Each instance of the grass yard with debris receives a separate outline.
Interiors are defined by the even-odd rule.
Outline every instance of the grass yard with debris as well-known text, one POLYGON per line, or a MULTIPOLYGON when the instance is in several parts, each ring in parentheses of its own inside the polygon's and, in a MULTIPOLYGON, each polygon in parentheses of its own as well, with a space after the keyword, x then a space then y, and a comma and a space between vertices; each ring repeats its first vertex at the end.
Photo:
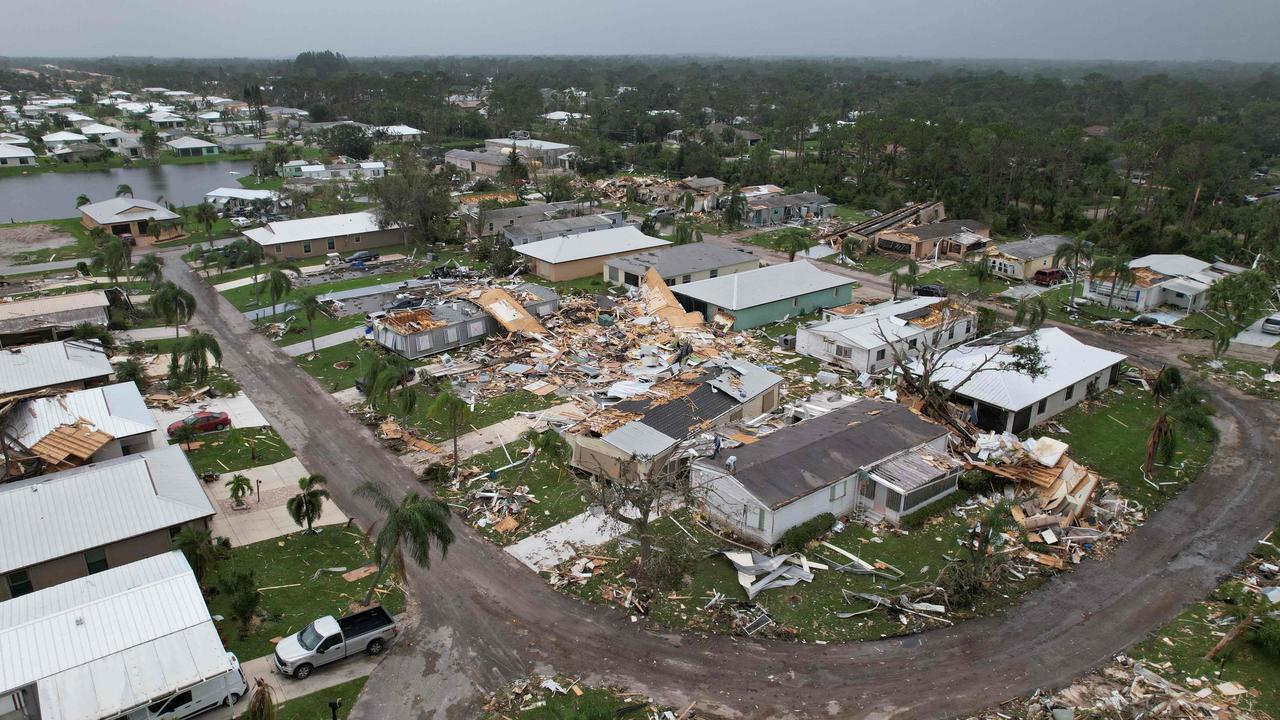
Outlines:
POLYGON ((330 347, 320 349, 314 355, 310 353, 294 358, 300 367, 319 381, 322 386, 331 392, 353 387, 361 372, 362 365, 359 360, 360 341, 353 340, 330 347), (344 364, 344 367, 333 367, 338 364, 344 364))
POLYGON ((875 275, 884 275, 898 270, 907 264, 904 259, 872 253, 868 253, 855 261, 850 267, 860 271, 875 275))
POLYGON ((222 473, 269 465, 293 457, 294 453, 273 428, 265 426, 249 428, 234 428, 220 432, 206 433, 198 436, 193 444, 198 446, 186 452, 187 458, 198 475, 207 471, 222 473))
POLYGON ((1087 400, 1053 418, 1049 424, 1056 423, 1067 429, 1067 433, 1054 433, 1046 425, 1031 429, 1027 436, 1049 435, 1070 445, 1068 453, 1074 460, 1088 466, 1104 479, 1118 484, 1124 496, 1138 501, 1150 510, 1159 506, 1177 494, 1186 483, 1194 480, 1211 455, 1215 440, 1179 428, 1177 450, 1171 467, 1156 465, 1150 479, 1160 486, 1155 488, 1144 479, 1142 469, 1151 428, 1160 413, 1159 403, 1150 393, 1135 385, 1123 383, 1104 392, 1096 400, 1087 400))
MULTIPOLYGON (((1256 642, 1246 636, 1237 640, 1212 661, 1205 661, 1204 657, 1234 624, 1236 606, 1224 601, 1229 593, 1240 581, 1232 579, 1226 582, 1207 599, 1193 605, 1128 654, 1132 657, 1162 666, 1167 662, 1171 667, 1171 678, 1185 686, 1187 678, 1206 678, 1205 684, 1234 681, 1258 694, 1252 699, 1254 709, 1263 711, 1272 717, 1280 717, 1280 655, 1270 654, 1256 642)), ((1259 545, 1253 554, 1274 564, 1280 559, 1280 552, 1276 549, 1277 533, 1273 531, 1269 545, 1259 545)))
MULTIPOLYGON (((522 480, 539 503, 529 505, 522 515, 516 516, 521 525, 513 532, 503 533, 493 529, 491 523, 477 524, 483 516, 480 512, 467 521, 494 544, 505 546, 551 527, 586 511, 587 506, 575 482, 572 467, 555 467, 546 459, 538 459, 522 480)), ((525 457, 526 447, 519 443, 508 443, 506 452, 500 447, 486 453, 473 456, 464 462, 460 475, 474 478, 455 491, 447 485, 435 487, 441 499, 457 506, 470 507, 470 493, 489 481, 486 471, 506 466, 525 457)), ((520 484, 522 464, 497 472, 496 482, 502 487, 510 489, 520 484)))
MULTIPOLYGON (((271 654, 274 650, 274 640, 296 632, 315 619, 327 615, 340 616, 351 612, 353 603, 362 602, 373 581, 373 575, 351 582, 346 581, 340 573, 322 571, 327 568, 344 568, 347 572, 373 563, 371 544, 359 531, 332 525, 313 535, 300 532, 232 549, 229 557, 219 562, 205 582, 216 587, 218 573, 242 569, 253 569, 261 598, 259 617, 243 639, 231 616, 228 596, 216 592, 208 599, 210 613, 228 618, 218 624, 227 648, 243 661, 271 654)), ((404 611, 405 601, 402 590, 392 583, 385 593, 376 593, 378 599, 393 615, 404 611)), ((384 579, 383 588, 390 584, 384 579)))
POLYGON ((1280 382, 1266 382, 1262 377, 1273 370, 1269 367, 1260 363, 1229 358, 1221 358, 1222 368, 1213 368, 1208 365, 1212 360, 1211 356, 1183 354, 1179 358, 1192 366, 1195 372, 1228 383, 1245 393, 1273 400, 1280 400, 1280 382))
POLYGON ((1108 308, 1104 305, 1081 300, 1085 288, 1081 285, 1076 285, 1077 311, 1074 315, 1069 313, 1067 305, 1071 296, 1071 283, 1064 283, 1042 294, 1048 309, 1047 320, 1082 327, 1090 327, 1094 320, 1107 319, 1130 319, 1136 316, 1134 312, 1120 308, 1108 308))
MULTIPOLYGON (((558 397, 554 393, 544 396, 539 396, 525 390, 521 389, 516 391, 476 402, 467 426, 462 429, 463 435, 475 429, 486 427, 514 417, 517 412, 541 410, 565 402, 565 398, 558 397)), ((414 429, 414 433, 427 440, 440 444, 452 439, 449 429, 428 414, 432 396, 424 394, 415 410, 408 418, 401 418, 402 423, 414 429)))
POLYGON ((341 705, 337 712, 337 720, 345 720, 350 714, 352 708, 368 680, 368 676, 358 678, 284 702, 277 709, 277 720, 324 720, 331 717, 330 700, 341 699, 341 705))
POLYGON ((958 264, 927 272, 921 275, 919 281, 920 285, 935 284, 945 287, 951 296, 959 295, 986 298, 1003 291, 1010 286, 1009 282, 996 276, 983 283, 980 288, 977 278, 970 273, 968 268, 962 264, 958 264))
MULTIPOLYGON (((305 316, 297 312, 280 313, 281 323, 291 316, 294 320, 289 323, 288 330, 278 338, 271 338, 276 345, 283 346, 309 342, 313 334, 318 339, 336 332, 364 326, 365 319, 363 314, 352 314, 335 317, 322 313, 315 318, 310 329, 305 316)), ((255 325, 263 327, 272 323, 271 318, 256 320, 255 325)))
MULTIPOLYGON (((900 569, 905 574, 899 582, 871 576, 847 574, 832 570, 815 570, 814 582, 763 591, 755 599, 782 629, 780 635, 808 641, 860 641, 913 633, 941 623, 910 621, 905 625, 883 609, 844 620, 833 613, 866 610, 871 604, 860 600, 846 603, 842 590, 894 597, 912 589, 930 588, 947 562, 946 556, 959 557, 964 553, 958 543, 981 514, 977 508, 969 510, 966 517, 958 517, 946 501, 941 502, 937 514, 913 530, 898 532, 852 524, 828 542, 872 563, 882 562, 900 569)), ((724 633, 730 631, 729 619, 703 609, 715 590, 726 595, 725 603, 747 602, 746 592, 738 583, 736 570, 727 558, 718 554, 698 560, 689 573, 693 582, 675 590, 655 593, 649 608, 649 620, 666 627, 724 633)), ((1037 586, 1051 572, 1036 567, 1027 581, 1016 583, 1009 578, 974 606, 953 609, 944 616, 953 623, 992 613, 1037 586)), ((618 576, 638 553, 638 548, 614 540, 592 554, 618 559, 603 566, 603 570, 583 585, 570 585, 569 592, 609 605, 600 595, 604 583, 621 584, 618 576)), ((677 521, 696 538, 695 552, 700 556, 733 546, 698 526, 685 510, 676 514, 677 521)), ((653 524, 655 546, 689 542, 689 538, 667 517, 653 524)), ((805 553, 812 562, 842 561, 842 556, 820 546, 805 553)))
MULTIPOLYGON (((524 710, 505 708, 501 711, 492 711, 480 716, 486 720, 602 720, 616 717, 616 710, 646 701, 638 696, 621 694, 607 689, 583 689, 581 697, 570 693, 562 695, 534 689, 540 699, 529 703, 530 705, 540 702, 544 704, 524 710)), ((637 713, 629 717, 644 718, 647 714, 637 713)), ((514 698, 520 707, 525 707, 522 699, 514 698)), ((568 688, 567 682, 561 682, 562 686, 568 688)))
MULTIPOLYGON (((300 290, 315 294, 329 293, 366 287, 412 279, 423 273, 423 267, 416 266, 410 269, 393 272, 375 272, 325 283, 309 284, 304 286, 298 285, 291 295, 300 290)), ((242 311, 271 307, 270 298, 264 287, 261 293, 261 304, 255 301, 255 287, 251 284, 223 291, 222 296, 242 311)), ((280 299, 278 304, 283 305, 291 300, 290 295, 280 299)), ((295 279, 292 273, 288 273, 291 280, 295 279)))

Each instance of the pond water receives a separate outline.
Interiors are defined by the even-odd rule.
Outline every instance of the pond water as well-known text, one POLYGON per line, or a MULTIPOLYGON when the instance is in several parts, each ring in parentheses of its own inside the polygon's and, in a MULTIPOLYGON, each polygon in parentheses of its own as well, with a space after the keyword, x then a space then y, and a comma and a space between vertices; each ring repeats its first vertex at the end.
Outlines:
POLYGON ((198 204, 206 193, 218 187, 238 187, 237 179, 252 172, 250 161, 224 161, 183 165, 166 164, 81 172, 48 172, 0 177, 0 222, 67 218, 77 216, 75 201, 80 194, 85 194, 94 202, 113 198, 118 185, 127 184, 132 188, 134 197, 155 201, 162 196, 166 202, 179 206, 198 204))

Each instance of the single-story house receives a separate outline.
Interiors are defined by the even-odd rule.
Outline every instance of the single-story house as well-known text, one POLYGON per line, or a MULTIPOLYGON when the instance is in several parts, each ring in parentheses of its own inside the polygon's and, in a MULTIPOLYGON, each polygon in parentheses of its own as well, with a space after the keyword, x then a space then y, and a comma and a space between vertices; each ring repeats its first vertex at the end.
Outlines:
POLYGON ((770 194, 747 199, 744 223, 753 226, 775 225, 793 221, 809 219, 827 219, 835 216, 836 205, 826 196, 812 192, 806 192, 787 195, 778 195, 770 194))
POLYGON ((114 133, 103 136, 101 140, 102 144, 114 153, 130 158, 143 157, 144 151, 140 134, 135 132, 118 131, 114 133))
POLYGON ((680 448, 690 441, 697 443, 703 433, 723 425, 752 419, 778 408, 782 378, 766 369, 740 360, 716 359, 695 367, 680 369, 675 375, 653 383, 643 394, 630 397, 594 414, 570 429, 566 437, 572 448, 571 465, 592 474, 624 479, 624 463, 636 463, 628 475, 689 460, 680 448))
POLYGON ((504 238, 513 247, 551 238, 580 234, 620 226, 625 222, 626 211, 609 211, 600 214, 541 221, 504 228, 503 232, 504 238))
POLYGON ((559 297, 554 291, 536 284, 524 284, 510 290, 498 288, 474 289, 424 308, 391 312, 373 322, 373 339, 387 349, 411 360, 470 344, 502 331, 529 330, 536 334, 533 325, 515 325, 520 320, 527 322, 552 314, 559 308, 559 297))
POLYGON ((1057 235, 1043 235, 990 247, 986 251, 986 260, 995 274, 1012 280, 1027 281, 1032 280, 1036 271, 1055 268, 1054 256, 1061 245, 1071 242, 1070 238, 1057 235))
POLYGON ((0 578, 0 601, 169 551, 174 537, 186 525, 205 528, 216 511, 179 446, 169 445, 135 454, 0 485, 0 578))
POLYGON ((639 287, 648 268, 654 268, 667 285, 671 286, 753 270, 760 267, 760 260, 753 254, 732 248, 702 242, 668 246, 613 258, 605 262, 603 275, 606 283, 639 287))
POLYGON ((978 324, 975 310, 955 305, 945 298, 915 297, 899 300, 891 300, 870 306, 855 304, 837 309, 842 312, 825 311, 823 320, 798 327, 796 334, 796 352, 851 370, 873 373, 890 368, 894 362, 894 347, 906 357, 913 357, 920 346, 944 348, 968 341, 976 335, 978 324))
POLYGON ((731 144, 737 141, 742 141, 747 147, 753 147, 763 141, 763 136, 756 132, 746 129, 730 126, 721 122, 714 122, 707 125, 701 133, 701 137, 711 139, 718 143, 731 144))
POLYGON ((964 465, 948 455, 948 430, 911 412, 906 406, 873 400, 863 400, 779 430, 714 458, 702 458, 693 463, 690 479, 703 496, 703 506, 709 519, 737 536, 767 547, 776 544, 787 530, 826 512, 838 517, 852 515, 896 523, 903 517, 953 492, 964 465))
POLYGON ((158 130, 165 130, 180 129, 185 126, 185 119, 166 111, 156 111, 148 114, 147 117, 151 125, 158 130))
POLYGON ((81 292, 31 298, 4 303, 0 303, 0 345, 13 345, 42 340, 54 340, 68 335, 75 326, 85 322, 102 327, 107 327, 109 300, 105 292, 101 290, 81 292))
POLYGON ((510 164, 508 155, 500 152, 492 152, 462 149, 453 149, 446 152, 443 160, 448 164, 467 172, 469 177, 484 177, 493 178, 498 176, 502 169, 510 164))
POLYGON ((255 201, 268 200, 274 206, 278 199, 278 193, 268 190, 256 190, 239 187, 219 187, 205 194, 204 198, 219 209, 225 209, 249 206, 255 201))
POLYGON ((95 122, 77 127, 78 132, 88 138, 93 142, 101 142, 104 137, 120 132, 120 128, 95 122))
POLYGON ((165 207, 149 200, 126 197, 119 197, 80 206, 82 226, 89 230, 101 226, 115 236, 130 236, 136 245, 148 245, 155 241, 163 241, 183 236, 184 232, 181 225, 181 216, 165 207), (158 240, 152 233, 152 225, 159 225, 161 229, 158 240))
POLYGON ((84 135, 77 133, 63 130, 44 135, 41 138, 42 143, 47 147, 52 147, 58 145, 67 145, 75 143, 86 143, 90 139, 84 135))
POLYGON ((22 146, 26 146, 30 144, 30 139, 26 136, 18 133, 8 132, 0 132, 0 144, 22 146))
POLYGON ((265 150, 267 146, 267 140, 245 135, 228 135, 219 139, 217 143, 222 150, 227 153, 254 152, 265 150))
POLYGON ((932 373, 933 382, 951 390, 953 402, 969 406, 971 421, 983 429, 1000 432, 1022 433, 1116 383, 1124 355, 1084 344, 1061 329, 1050 327, 1031 332, 1017 329, 978 339, 949 351, 940 365, 932 373), (1009 350, 1017 345, 1036 344, 1043 356, 1044 374, 1034 378, 1008 365, 1012 359, 1009 350))
POLYGON ((99 144, 86 142, 76 142, 78 143, 60 144, 49 148, 47 155, 61 162, 67 163, 96 160, 101 157, 107 152, 103 146, 99 144))
POLYGON ((399 143, 420 142, 423 137, 423 132, 413 127, 401 124, 381 126, 373 127, 372 133, 377 137, 381 137, 385 142, 394 143, 399 143))
MULTIPOLYGON (((201 587, 182 552, 166 548, 164 553, 0 603, 0 645, 9 657, 22 661, 0 663, 0 710, 6 718, 41 718, 48 720, 160 717, 148 712, 148 706, 179 708, 183 698, 190 705, 189 689, 205 681, 236 671, 233 656, 225 650, 203 597, 201 587)), ((234 685, 243 689, 243 672, 234 685)))
POLYGON ((283 177, 307 178, 317 180, 351 179, 358 177, 365 179, 379 178, 386 175, 386 164, 381 161, 366 161, 355 163, 335 163, 327 165, 315 163, 303 160, 295 160, 283 164, 277 167, 278 172, 283 177))
POLYGON ((180 157, 196 157, 220 154, 221 149, 217 144, 191 136, 184 136, 176 138, 165 143, 166 147, 180 157))
POLYGON ((34 167, 37 163, 35 152, 31 148, 7 144, 0 144, 0 166, 6 167, 17 166, 25 166, 34 167))
POLYGON ((919 260, 934 259, 962 260, 970 253, 985 249, 989 243, 990 226, 975 220, 960 219, 888 229, 877 234, 875 241, 875 250, 885 253, 919 260))
POLYGON ((553 111, 540 116, 546 121, 558 123, 564 125, 571 121, 589 119, 590 115, 576 112, 560 111, 553 111))
POLYGON ((516 252, 526 257, 532 273, 552 282, 572 280, 601 274, 605 260, 639 251, 670 245, 669 241, 646 235, 633 226, 628 225, 582 234, 565 236, 529 243, 515 247, 516 252))
POLYGON ((566 218, 597 213, 598 209, 593 204, 576 201, 562 201, 550 203, 538 203, 520 206, 490 209, 483 209, 473 205, 463 212, 462 219, 471 237, 490 237, 503 234, 507 228, 549 220, 566 218))
POLYGON ((1186 255, 1170 254, 1154 254, 1133 260, 1128 264, 1134 274, 1134 281, 1128 284, 1120 282, 1118 288, 1113 287, 1113 279, 1106 274, 1090 277, 1085 289, 1085 297, 1094 302, 1141 312, 1150 311, 1162 306, 1172 306, 1191 312, 1203 309, 1207 302, 1209 288, 1220 279, 1243 272, 1246 268, 1219 262, 1209 263, 1186 255))
POLYGON ((382 228, 375 214, 369 210, 350 213, 293 220, 271 222, 262 227, 246 230, 243 235, 262 246, 268 257, 288 259, 323 256, 331 252, 344 253, 378 248, 403 243, 405 239, 404 231, 397 226, 382 228))
POLYGON ((824 270, 805 260, 800 260, 674 286, 671 290, 686 310, 701 312, 708 321, 729 326, 734 330, 746 330, 824 308, 840 306, 850 303, 854 281, 848 277, 824 270))
MULTIPOLYGON (((32 455, 40 460, 24 470, 42 474, 150 450, 155 446, 156 421, 133 382, 124 382, 25 400, 0 421, 7 442, 22 455, 32 455)), ((11 463, 10 476, 15 474, 11 463)))
POLYGON ((528 162, 545 169, 560 169, 563 165, 561 159, 564 155, 579 152, 579 147, 572 145, 549 141, 534 139, 493 138, 484 140, 486 151, 500 154, 516 151, 528 162))
POLYGON ((73 390, 96 386, 108 382, 114 371, 105 349, 97 341, 83 340, 66 340, 11 347, 0 349, 0 399, 47 389, 73 390))

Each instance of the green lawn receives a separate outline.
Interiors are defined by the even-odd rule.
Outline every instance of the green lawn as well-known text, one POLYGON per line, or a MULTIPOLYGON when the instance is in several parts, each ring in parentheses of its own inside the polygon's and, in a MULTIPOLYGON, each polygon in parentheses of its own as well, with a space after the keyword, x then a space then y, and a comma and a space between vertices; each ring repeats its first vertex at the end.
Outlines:
POLYGON ((1280 400, 1280 382, 1267 382, 1261 378, 1270 371, 1270 367, 1260 363, 1229 358, 1221 358, 1222 367, 1217 369, 1209 367, 1208 363, 1213 359, 1209 356, 1199 355, 1180 355, 1181 359, 1188 363, 1198 372, 1227 382, 1246 393, 1274 400, 1280 400))
POLYGON ((531 274, 525 274, 520 278, 524 282, 533 283, 550 288, 561 294, 573 294, 588 293, 592 294, 605 293, 610 286, 601 275, 594 275, 567 281, 552 282, 531 274))
POLYGON ((252 175, 247 175, 237 178, 239 184, 248 189, 264 189, 278 191, 283 187, 285 178, 276 176, 271 176, 265 177, 260 180, 252 175))
MULTIPOLYGON (((422 269, 416 267, 407 270, 373 273, 331 282, 311 285, 297 288, 309 293, 328 293, 367 287, 414 278, 423 273, 422 269)), ((261 306, 255 300, 255 290, 252 284, 223 291, 221 294, 238 309, 246 311, 262 307, 270 307, 270 299, 264 288, 261 294, 261 306)), ((279 301, 282 305, 290 301, 287 296, 279 301)))
MULTIPOLYGON (((1239 581, 1229 580, 1208 599, 1192 606, 1142 644, 1128 653, 1132 657, 1154 663, 1172 663, 1172 679, 1183 684, 1186 677, 1198 677, 1211 684, 1234 681, 1257 693, 1252 700, 1254 710, 1262 710, 1271 717, 1280 717, 1280 657, 1268 653, 1246 637, 1238 640, 1221 653, 1214 661, 1204 661, 1204 656, 1230 627, 1230 623, 1218 625, 1212 623, 1223 619, 1236 617, 1236 607, 1224 601, 1231 591, 1237 589, 1239 581)), ((1274 563, 1280 558, 1275 546, 1259 545, 1253 554, 1274 563)), ((1273 533, 1271 543, 1277 535, 1273 533)))
POLYGON ((850 266, 855 269, 875 275, 882 275, 893 272, 906 265, 906 261, 899 258, 894 258, 874 253, 865 255, 850 266))
MULTIPOLYGON (((272 339, 276 344, 283 346, 310 341, 312 331, 317 338, 340 331, 364 325, 364 315, 357 314, 334 317, 327 315, 321 315, 316 317, 310 330, 304 315, 293 311, 280 313, 281 323, 290 316, 295 317, 285 334, 279 338, 272 339)), ((271 323, 269 318, 254 323, 259 326, 271 323)))
POLYGON ((1154 508, 1176 495, 1184 484, 1194 479, 1212 454, 1214 441, 1195 433, 1179 431, 1177 451, 1171 467, 1156 466, 1150 479, 1161 486, 1158 490, 1144 480, 1141 466, 1145 460, 1147 443, 1151 428, 1159 414, 1159 406, 1151 394, 1134 385, 1125 383, 1104 393, 1095 400, 1085 402, 1051 419, 1068 430, 1065 434, 1054 433, 1044 426, 1031 430, 1029 436, 1048 435, 1070 444, 1069 455, 1075 460, 1088 466, 1107 480, 1116 482, 1125 496, 1139 501, 1149 508, 1154 508))
MULTIPOLYGON (((960 539, 980 514, 971 510, 968 518, 959 518, 944 509, 949 503, 939 503, 937 516, 907 533, 877 532, 853 523, 829 542, 871 563, 884 562, 904 572, 903 580, 892 581, 872 576, 817 570, 813 582, 762 592, 754 599, 772 615, 783 636, 809 641, 860 641, 913 633, 923 628, 915 622, 904 625, 884 610, 846 619, 837 618, 833 613, 865 610, 869 603, 846 604, 841 590, 889 596, 904 593, 908 586, 923 589, 936 581, 939 572, 947 563, 944 555, 957 556, 960 539)), ((731 562, 717 552, 729 544, 697 526, 684 510, 675 519, 696 538, 695 553, 701 556, 689 574, 693 582, 676 590, 655 592, 650 601, 649 621, 674 629, 729 633, 729 619, 702 609, 714 591, 725 594, 727 604, 748 599, 731 562)), ((946 618, 955 622, 987 614, 1016 601, 1017 596, 1034 588, 1046 576, 1038 575, 1023 583, 1004 582, 973 606, 952 608, 946 618)), ((597 601, 602 583, 618 584, 617 575, 639 554, 636 547, 624 548, 615 541, 598 550, 598 554, 617 559, 583 586, 572 586, 570 591, 597 601)), ((691 541, 668 517, 654 523, 655 544, 662 547, 691 541)), ((806 556, 816 562, 841 559, 836 553, 821 547, 809 551, 806 556)))
POLYGON ((930 271, 920 276, 919 284, 939 284, 946 288, 950 295, 976 296, 985 298, 1009 288, 1009 282, 999 278, 993 278, 983 283, 981 289, 975 277, 969 273, 967 268, 963 265, 955 265, 944 268, 930 271))
MULTIPOLYGON (((469 427, 463 429, 464 434, 475 428, 480 428, 492 425, 515 416, 516 412, 539 410, 565 402, 564 398, 557 397, 554 393, 544 396, 539 396, 522 389, 514 392, 477 402, 470 418, 469 427)), ((418 434, 426 439, 439 443, 451 437, 446 427, 428 416, 429 398, 425 396, 413 414, 404 420, 407 425, 413 427, 418 434)))
POLYGON ((338 720, 345 720, 349 715, 353 706, 368 680, 367 676, 345 682, 323 690, 299 697, 281 704, 277 709, 277 720, 325 720, 332 717, 329 702, 334 699, 341 699, 341 705, 337 712, 338 720))
MULTIPOLYGON (((234 280, 253 277, 254 271, 253 266, 246 266, 225 271, 211 276, 206 280, 211 284, 215 285, 234 280)), ((305 267, 323 264, 327 258, 321 257, 293 261, 300 267, 305 267)), ((259 275, 265 274, 270 267, 264 264, 259 269, 259 275)))
POLYGON ((360 342, 355 340, 319 350, 314 356, 308 354, 294 359, 302 369, 314 377, 328 390, 335 391, 353 387, 362 370, 359 356, 360 342), (336 368, 334 364, 344 364, 344 367, 336 368))
POLYGON ((1076 286, 1077 313, 1074 317, 1068 314, 1067 305, 1071 296, 1071 283, 1065 283, 1042 294, 1048 309, 1048 319, 1056 322, 1084 327, 1099 319, 1130 319, 1135 316, 1134 312, 1118 308, 1107 308, 1106 306, 1080 300, 1083 296, 1084 290, 1083 286, 1076 286))
MULTIPOLYGON (((496 482, 502 487, 511 488, 523 482, 538 501, 517 517, 521 525, 513 532, 504 534, 496 531, 488 524, 481 526, 475 523, 484 516, 478 513, 467 520, 496 545, 504 546, 541 531, 582 513, 587 507, 575 482, 572 469, 567 467, 554 467, 551 462, 542 459, 535 462, 521 481, 523 464, 497 472, 496 482)), ((482 472, 504 467, 512 462, 521 460, 527 447, 523 443, 509 441, 505 452, 501 447, 468 459, 464 466, 482 472)), ((470 492, 484 485, 490 479, 483 475, 455 491, 447 486, 436 487, 440 497, 448 502, 465 506, 470 505, 470 492)))
MULTIPOLYGON (((490 712, 481 717, 487 720, 607 720, 614 717, 617 710, 643 702, 638 696, 628 696, 606 689, 585 689, 580 697, 570 693, 562 695, 531 688, 539 699, 526 703, 524 698, 513 698, 514 705, 501 712, 490 712), (538 707, 528 707, 537 703, 538 707)), ((637 711, 627 716, 638 719, 651 716, 646 712, 637 711)), ((573 681, 561 678, 560 684, 567 689, 573 681)))
POLYGON ((867 220, 869 217, 865 212, 848 206, 840 205, 836 207, 835 214, 837 218, 848 221, 857 223, 867 220))
POLYGON ((233 428, 227 431, 206 433, 198 436, 197 440, 202 445, 187 452, 187 457, 197 474, 209 471, 221 473, 268 465, 293 457, 293 452, 273 428, 265 426, 252 428, 233 428))
MULTIPOLYGON (((316 618, 331 614, 337 616, 349 613, 352 605, 361 602, 373 581, 372 575, 352 583, 344 580, 340 573, 316 572, 326 568, 353 570, 373 562, 370 544, 360 532, 338 525, 323 528, 314 536, 301 532, 232 549, 229 557, 212 571, 216 579, 218 572, 246 568, 254 570, 256 583, 261 592, 261 618, 243 638, 230 618, 229 601, 224 594, 212 594, 207 601, 211 614, 229 618, 218 624, 228 649, 244 661, 273 653, 275 639, 296 632, 316 618)), ((404 610, 404 595, 396 585, 385 594, 376 595, 393 615, 404 610)))
POLYGON ((1176 323, 1178 326, 1203 331, 1209 335, 1216 333, 1225 323, 1217 319, 1208 312, 1198 312, 1190 314, 1176 323))

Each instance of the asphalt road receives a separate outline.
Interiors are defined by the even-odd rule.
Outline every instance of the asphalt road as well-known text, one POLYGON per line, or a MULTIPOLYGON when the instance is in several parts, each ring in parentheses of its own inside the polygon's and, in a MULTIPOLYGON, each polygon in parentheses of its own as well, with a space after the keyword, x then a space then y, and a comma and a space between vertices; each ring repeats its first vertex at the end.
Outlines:
MULTIPOLYGON (((421 609, 418 621, 370 681, 351 717, 357 720, 474 717, 489 693, 505 682, 536 672, 564 672, 589 683, 625 687, 680 708, 692 701, 725 717, 944 718, 985 708, 1041 687, 1059 686, 1101 664, 1174 617, 1185 605, 1207 594, 1280 518, 1280 494, 1274 488, 1276 405, 1220 387, 1215 394, 1224 428, 1220 448, 1200 478, 1154 515, 1106 560, 1086 560, 1078 569, 1050 581, 1004 614, 906 638, 855 644, 810 645, 651 630, 613 610, 569 599, 458 521, 458 542, 429 569, 411 567, 406 580, 421 609)), ((420 489, 418 481, 326 392, 179 261, 165 264, 166 276, 191 290, 200 303, 194 324, 219 337, 226 366, 309 469, 327 476, 335 501, 366 530, 377 521, 367 500, 352 494, 358 484, 371 479, 399 492, 420 489)), ((1151 363, 1167 362, 1184 349, 1144 338, 1105 335, 1069 329, 1084 338, 1151 363)))

